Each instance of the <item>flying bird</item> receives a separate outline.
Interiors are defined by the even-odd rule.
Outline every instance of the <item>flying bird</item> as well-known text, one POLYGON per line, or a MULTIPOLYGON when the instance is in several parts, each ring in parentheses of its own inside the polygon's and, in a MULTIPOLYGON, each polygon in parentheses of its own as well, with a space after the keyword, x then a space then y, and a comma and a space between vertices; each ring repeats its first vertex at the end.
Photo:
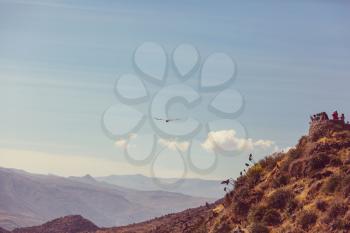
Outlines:
POLYGON ((162 121, 166 123, 172 122, 173 121, 177 121, 182 120, 178 118, 170 119, 166 119, 154 117, 155 120, 162 121))

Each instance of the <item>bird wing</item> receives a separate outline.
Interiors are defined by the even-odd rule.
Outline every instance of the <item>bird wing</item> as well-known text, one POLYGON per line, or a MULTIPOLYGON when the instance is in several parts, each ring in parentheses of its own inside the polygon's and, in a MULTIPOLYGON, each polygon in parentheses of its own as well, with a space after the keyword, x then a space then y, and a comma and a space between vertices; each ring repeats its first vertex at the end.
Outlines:
POLYGON ((172 119, 167 119, 167 121, 177 121, 182 119, 179 118, 176 118, 172 119))

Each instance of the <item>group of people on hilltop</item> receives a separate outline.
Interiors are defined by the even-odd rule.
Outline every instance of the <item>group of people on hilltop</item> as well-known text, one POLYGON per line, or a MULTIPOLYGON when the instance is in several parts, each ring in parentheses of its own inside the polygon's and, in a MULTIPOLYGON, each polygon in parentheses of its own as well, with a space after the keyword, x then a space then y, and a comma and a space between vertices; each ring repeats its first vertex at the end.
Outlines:
POLYGON ((321 121, 325 120, 329 120, 329 118, 326 112, 323 112, 315 114, 314 115, 310 117, 310 118, 312 122, 315 121, 320 121, 321 119, 321 121))
POLYGON ((345 117, 343 112, 339 118, 339 115, 337 111, 334 111, 332 115, 334 121, 335 120, 340 120, 344 122, 345 122, 345 117))
MULTIPOLYGON (((315 114, 312 116, 310 118, 312 122, 317 121, 329 120, 329 118, 326 112, 320 112, 322 113, 315 114)), ((345 116, 343 112, 339 117, 339 115, 338 111, 334 111, 332 114, 332 120, 337 121, 341 121, 345 123, 345 116)), ((348 121, 347 123, 349 123, 348 121)))

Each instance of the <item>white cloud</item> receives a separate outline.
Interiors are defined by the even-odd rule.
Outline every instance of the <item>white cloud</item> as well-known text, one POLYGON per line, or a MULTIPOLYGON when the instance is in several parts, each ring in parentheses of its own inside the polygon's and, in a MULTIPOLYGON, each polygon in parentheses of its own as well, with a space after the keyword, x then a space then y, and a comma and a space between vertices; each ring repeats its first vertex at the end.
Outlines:
POLYGON ((125 139, 120 139, 116 141, 115 144, 117 147, 124 148, 127 146, 127 140, 125 139))
POLYGON ((128 145, 128 140, 133 139, 137 137, 137 134, 134 134, 132 133, 128 135, 128 139, 122 138, 119 139, 115 141, 114 145, 115 143, 115 147, 116 146, 120 148, 126 148, 128 145))
POLYGON ((170 140, 162 139, 162 138, 158 140, 158 143, 163 146, 175 151, 176 150, 185 151, 187 150, 189 146, 189 142, 184 141, 180 142, 175 140, 170 140))
POLYGON ((250 138, 241 138, 237 137, 235 130, 231 129, 229 130, 213 131, 208 133, 207 139, 202 143, 202 147, 208 151, 212 151, 216 149, 222 149, 228 151, 239 150, 239 151, 259 149, 268 149, 275 145, 275 142, 268 140, 262 140, 262 139, 255 141, 250 138))
POLYGON ((258 140, 252 144, 255 146, 260 147, 263 149, 267 149, 272 147, 272 146, 276 143, 270 140, 258 140))

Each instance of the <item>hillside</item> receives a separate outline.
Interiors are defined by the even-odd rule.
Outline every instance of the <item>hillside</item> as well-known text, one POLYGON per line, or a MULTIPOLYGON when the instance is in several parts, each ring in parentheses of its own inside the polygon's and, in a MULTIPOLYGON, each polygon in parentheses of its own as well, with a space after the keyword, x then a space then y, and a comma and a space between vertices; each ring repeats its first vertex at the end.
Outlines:
POLYGON ((32 174, 22 171, 11 169, 0 168, 0 227, 7 229, 11 229, 42 224, 53 219, 68 215, 82 215, 93 222, 100 227, 108 227, 128 224, 142 221, 169 213, 200 205, 212 199, 204 198, 197 198, 186 195, 176 193, 161 191, 140 191, 119 187, 115 185, 99 182, 88 176, 81 178, 66 178, 50 175, 40 175, 32 174))
POLYGON ((250 168, 245 175, 238 178, 234 183, 235 188, 226 195, 224 199, 218 200, 215 204, 197 208, 134 225, 123 227, 101 230, 97 231, 101 233, 152 232, 162 232, 215 233, 236 232, 265 233, 270 232, 274 233, 331 232, 350 232, 350 125, 341 121, 325 120, 320 120, 311 123, 308 135, 301 138, 295 148, 291 149, 285 153, 277 153, 267 157, 250 168))

